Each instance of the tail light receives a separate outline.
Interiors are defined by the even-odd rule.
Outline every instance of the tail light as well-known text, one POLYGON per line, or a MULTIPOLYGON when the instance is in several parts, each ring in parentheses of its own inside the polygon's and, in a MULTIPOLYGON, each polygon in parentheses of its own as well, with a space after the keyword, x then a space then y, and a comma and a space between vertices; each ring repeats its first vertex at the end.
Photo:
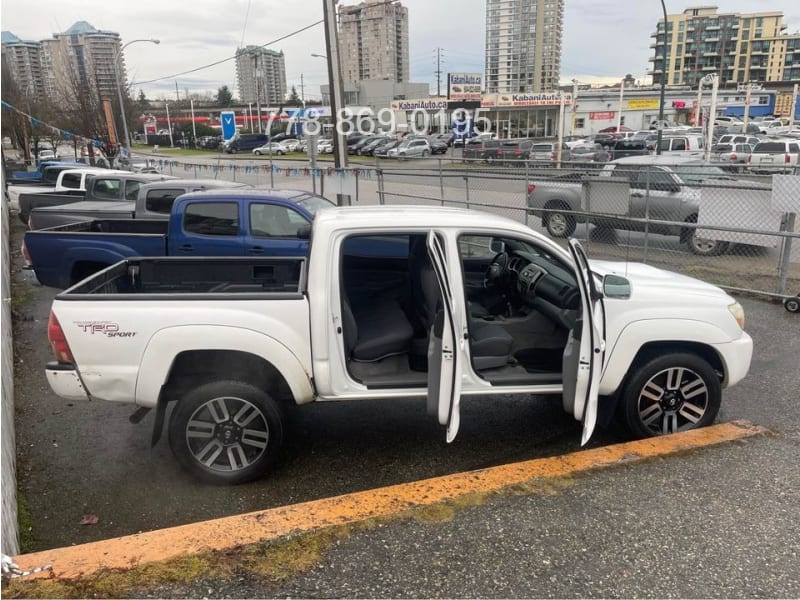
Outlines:
POLYGON ((528 184, 527 187, 527 192, 528 194, 532 194, 535 190, 536 189, 536 185, 534 184, 528 184))
POLYGON ((790 164, 791 160, 791 157, 789 153, 785 154, 785 162, 786 164, 790 164))
POLYGON ((748 155, 747 160, 748 163, 752 162, 752 155, 748 155))
POLYGON ((551 152, 551 160, 556 160, 557 157, 557 153, 555 152, 551 152))
POLYGON ((56 360, 60 363, 65 363, 69 364, 74 363, 74 359, 61 326, 54 313, 51 311, 49 316, 48 327, 48 338, 56 360))
POLYGON ((735 153, 730 156, 730 160, 733 161, 737 160, 737 155, 735 153))
POLYGON ((23 243, 21 248, 21 252, 23 257, 25 261, 28 266, 32 266, 32 260, 28 250, 24 242, 23 243))

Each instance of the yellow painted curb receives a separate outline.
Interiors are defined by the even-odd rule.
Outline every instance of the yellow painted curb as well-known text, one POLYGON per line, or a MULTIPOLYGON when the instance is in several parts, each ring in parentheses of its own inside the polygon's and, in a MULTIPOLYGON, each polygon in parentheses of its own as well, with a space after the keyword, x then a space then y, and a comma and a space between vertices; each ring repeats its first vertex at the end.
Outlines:
POLYGON ((330 526, 347 524, 371 518, 397 514, 412 508, 449 501, 468 494, 492 492, 537 479, 562 477, 574 474, 725 443, 735 440, 769 433, 769 430, 745 421, 734 421, 691 431, 597 448, 549 458, 538 459, 396 485, 297 504, 84 544, 21 555, 14 559, 22 570, 52 563, 52 572, 43 572, 29 577, 53 577, 67 579, 90 574, 101 569, 128 569, 137 565, 187 555, 224 550, 243 545, 275 539, 291 533, 300 533, 330 526))

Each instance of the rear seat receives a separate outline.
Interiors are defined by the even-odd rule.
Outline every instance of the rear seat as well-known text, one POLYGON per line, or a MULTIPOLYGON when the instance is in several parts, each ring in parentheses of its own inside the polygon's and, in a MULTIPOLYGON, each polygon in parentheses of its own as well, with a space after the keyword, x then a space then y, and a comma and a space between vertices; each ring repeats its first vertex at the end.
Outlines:
POLYGON ((374 362, 389 356, 408 353, 413 335, 413 328, 399 304, 393 300, 383 300, 374 304, 360 307, 353 311, 347 298, 343 295, 342 304, 342 315, 344 331, 344 344, 347 358, 362 362, 374 362))

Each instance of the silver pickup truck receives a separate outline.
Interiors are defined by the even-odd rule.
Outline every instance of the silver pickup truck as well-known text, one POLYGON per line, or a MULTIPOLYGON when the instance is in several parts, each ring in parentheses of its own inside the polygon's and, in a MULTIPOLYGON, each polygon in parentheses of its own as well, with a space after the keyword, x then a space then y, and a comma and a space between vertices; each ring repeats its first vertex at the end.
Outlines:
POLYGON ((679 236, 693 253, 706 256, 723 254, 730 245, 726 242, 700 237, 694 227, 683 227, 678 223, 696 223, 698 219, 700 188, 705 184, 727 182, 736 187, 744 185, 754 189, 763 189, 763 184, 738 181, 719 167, 709 165, 696 157, 656 156, 633 156, 612 161, 591 176, 571 173, 561 180, 557 178, 540 183, 530 182, 528 186, 527 205, 532 214, 541 217, 543 225, 552 237, 564 238, 573 235, 577 223, 585 222, 589 217, 596 226, 625 230, 644 230, 646 225, 650 233, 679 236), (592 211, 585 211, 583 182, 589 177, 613 177, 629 184, 629 198, 624 199, 627 210, 596 216, 606 212, 593 207, 592 211), (588 218, 586 212, 593 212, 588 218))
POLYGON ((137 189, 135 200, 90 200, 57 206, 38 208, 31 211, 28 220, 29 230, 44 229, 78 222, 99 219, 168 219, 175 198, 189 192, 220 188, 251 187, 247 184, 207 179, 170 179, 140 185, 137 189))

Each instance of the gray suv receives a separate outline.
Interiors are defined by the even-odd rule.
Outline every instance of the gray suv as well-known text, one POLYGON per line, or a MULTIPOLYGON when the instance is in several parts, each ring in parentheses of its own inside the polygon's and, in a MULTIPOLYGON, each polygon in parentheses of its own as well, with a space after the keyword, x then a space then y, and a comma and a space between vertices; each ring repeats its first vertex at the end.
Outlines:
POLYGON ((417 139, 405 140, 396 147, 389 150, 387 156, 389 158, 398 158, 427 157, 431 155, 431 147, 427 139, 417 139))

